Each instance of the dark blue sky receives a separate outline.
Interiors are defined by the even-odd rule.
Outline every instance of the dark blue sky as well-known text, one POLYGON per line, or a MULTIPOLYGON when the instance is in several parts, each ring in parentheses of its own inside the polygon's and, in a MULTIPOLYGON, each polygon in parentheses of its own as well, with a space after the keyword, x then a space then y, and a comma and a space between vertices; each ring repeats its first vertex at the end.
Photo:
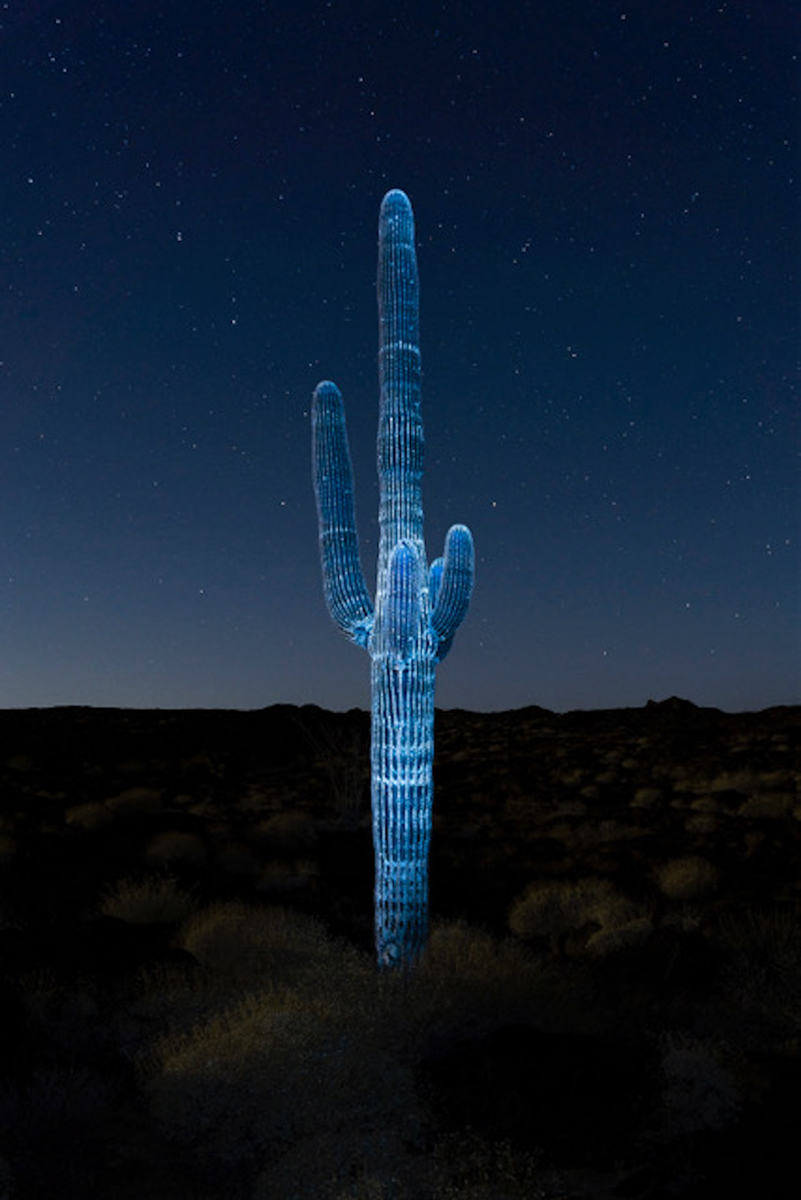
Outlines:
POLYGON ((798 425, 797 12, 791 0, 576 0, 560 3, 195 0, 10 0, 0 5, 0 462, 0 707, 64 704, 251 708, 278 702, 368 707, 368 659, 331 625, 322 598, 310 464, 309 402, 319 378, 336 379, 346 398, 366 573, 372 580, 376 546, 376 226, 381 195, 395 185, 410 194, 418 226, 426 441, 425 505, 429 556, 437 555, 447 525, 463 520, 477 540, 477 584, 470 613, 438 678, 438 704, 484 710, 539 704, 556 710, 637 705, 674 694, 734 711, 799 701, 798 425))

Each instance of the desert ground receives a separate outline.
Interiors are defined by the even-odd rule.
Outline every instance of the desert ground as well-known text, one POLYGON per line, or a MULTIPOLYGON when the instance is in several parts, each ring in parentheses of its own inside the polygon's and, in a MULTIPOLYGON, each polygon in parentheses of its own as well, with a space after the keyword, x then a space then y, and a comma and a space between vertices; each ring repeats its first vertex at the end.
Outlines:
POLYGON ((798 706, 731 714, 673 698, 639 708, 558 714, 535 707, 500 713, 438 711, 430 888, 432 929, 427 955, 408 973, 377 972, 373 962, 368 713, 277 706, 253 712, 55 708, 0 711, 0 1200, 218 1200, 543 1200, 796 1197, 801 1179, 801 813, 798 706))

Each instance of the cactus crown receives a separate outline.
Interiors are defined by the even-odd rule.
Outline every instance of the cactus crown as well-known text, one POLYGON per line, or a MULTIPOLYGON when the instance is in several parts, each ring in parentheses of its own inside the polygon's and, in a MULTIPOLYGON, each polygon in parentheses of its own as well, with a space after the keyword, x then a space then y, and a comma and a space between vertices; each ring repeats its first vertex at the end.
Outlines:
POLYGON ((355 516, 353 479, 342 398, 338 387, 328 380, 318 384, 313 399, 313 470, 325 598, 333 620, 358 644, 366 647, 373 656, 387 654, 402 661, 416 655, 441 661, 450 648, 454 634, 466 613, 473 585, 474 557, 472 538, 465 525, 455 525, 447 533, 443 556, 427 566, 423 531, 422 480, 424 442, 420 400, 419 291, 412 207, 405 193, 395 188, 384 196, 379 215, 378 286, 380 399, 377 445, 380 538, 375 603, 371 598, 360 562, 355 516))

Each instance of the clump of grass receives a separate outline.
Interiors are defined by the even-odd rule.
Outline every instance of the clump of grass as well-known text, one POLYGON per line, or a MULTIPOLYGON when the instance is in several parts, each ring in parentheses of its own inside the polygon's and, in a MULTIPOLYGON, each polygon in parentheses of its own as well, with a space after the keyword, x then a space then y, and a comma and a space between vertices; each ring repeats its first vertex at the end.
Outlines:
POLYGON ((711 931, 712 937, 724 954, 723 975, 727 1000, 735 1000, 741 1011, 766 1022, 772 1030, 771 1038, 783 1030, 797 1031, 801 1024, 801 904, 752 906, 741 911, 731 911, 720 915, 711 931))
POLYGON ((542 939, 552 948, 563 952, 570 948, 598 956, 641 942, 650 934, 651 924, 646 914, 608 880, 601 878, 588 878, 574 882, 559 880, 534 882, 510 908, 509 924, 513 933, 524 939, 542 939))
POLYGON ((186 950, 208 971, 240 986, 296 987, 311 980, 325 990, 326 970, 341 970, 345 959, 355 960, 355 951, 348 951, 330 939, 322 921, 284 907, 250 905, 233 901, 214 904, 200 910, 183 925, 178 935, 178 944, 186 950))
POLYGON ((196 901, 192 894, 181 887, 174 878, 161 876, 140 879, 126 878, 119 880, 101 899, 99 908, 102 914, 136 925, 179 924, 187 919, 196 907, 196 901))

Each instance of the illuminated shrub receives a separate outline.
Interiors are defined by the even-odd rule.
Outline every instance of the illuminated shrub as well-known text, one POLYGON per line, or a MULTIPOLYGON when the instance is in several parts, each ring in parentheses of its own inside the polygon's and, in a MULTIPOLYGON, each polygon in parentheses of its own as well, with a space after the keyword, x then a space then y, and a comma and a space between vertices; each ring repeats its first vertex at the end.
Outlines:
POLYGON ((322 949, 315 968, 309 960, 305 978, 288 987, 291 970, 284 965, 278 978, 267 965, 264 986, 244 993, 187 1031, 167 1033, 142 1060, 141 1083, 153 1114, 169 1138, 181 1143, 206 1170, 220 1172, 220 1178, 258 1169, 266 1174, 261 1195, 282 1195, 276 1189, 278 1178, 307 1161, 306 1174, 319 1181, 337 1163, 351 1176, 421 1135, 421 1117, 411 1063, 403 1061, 385 1035, 372 978, 353 958, 322 949))

